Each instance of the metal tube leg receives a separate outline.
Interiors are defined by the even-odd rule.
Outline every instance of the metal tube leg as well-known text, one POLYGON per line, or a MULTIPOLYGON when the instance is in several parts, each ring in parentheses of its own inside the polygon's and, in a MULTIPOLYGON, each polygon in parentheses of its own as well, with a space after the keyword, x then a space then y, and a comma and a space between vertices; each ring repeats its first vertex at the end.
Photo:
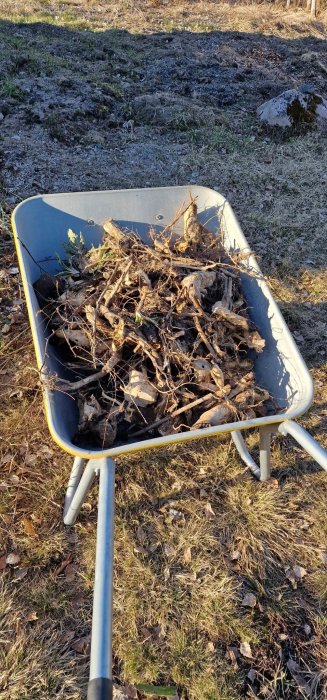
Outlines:
POLYGON ((247 448, 241 432, 242 431, 232 431, 231 436, 235 446, 241 458, 244 462, 250 469, 256 478, 260 479, 260 470, 250 454, 247 448))
POLYGON ((77 517, 86 495, 91 487, 95 477, 95 469, 97 468, 97 464, 95 460, 90 460, 87 464, 81 477, 77 487, 68 507, 67 511, 64 512, 64 523, 67 525, 73 525, 77 517))
POLYGON ((271 475, 271 457, 270 453, 271 437, 271 430, 261 428, 260 431, 260 481, 265 481, 269 479, 271 475))
POLYGON ((279 432, 285 435, 291 435, 326 472, 327 470, 327 451, 318 444, 304 428, 291 420, 283 422, 279 427, 279 432))
POLYGON ((113 689, 112 684, 112 607, 113 585, 113 556, 114 534, 114 498, 115 476, 115 462, 111 459, 105 459, 100 461, 99 469, 100 473, 97 532, 95 576, 92 629, 90 671, 90 679, 88 687, 88 700, 112 700, 113 689))
POLYGON ((88 460, 76 457, 74 461, 68 484, 66 493, 65 497, 64 510, 64 518, 68 511, 80 480, 87 461, 88 460))

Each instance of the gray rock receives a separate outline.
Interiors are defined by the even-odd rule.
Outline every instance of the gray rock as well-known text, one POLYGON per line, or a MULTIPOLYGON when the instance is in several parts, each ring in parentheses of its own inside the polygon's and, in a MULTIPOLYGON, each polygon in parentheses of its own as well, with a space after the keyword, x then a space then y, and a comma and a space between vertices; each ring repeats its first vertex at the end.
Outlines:
POLYGON ((305 85, 301 88, 288 90, 261 105, 257 110, 257 114, 261 122, 271 127, 294 128, 302 126, 312 126, 327 127, 327 102, 321 95, 317 94, 311 85, 305 85))

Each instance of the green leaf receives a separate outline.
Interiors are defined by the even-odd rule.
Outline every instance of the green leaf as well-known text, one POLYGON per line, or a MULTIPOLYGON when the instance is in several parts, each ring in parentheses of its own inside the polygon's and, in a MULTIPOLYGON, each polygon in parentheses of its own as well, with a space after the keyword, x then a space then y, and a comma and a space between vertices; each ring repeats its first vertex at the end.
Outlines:
POLYGON ((175 697, 177 694, 177 690, 175 687, 163 686, 157 686, 146 684, 137 684, 136 687, 137 689, 147 695, 159 697, 175 697))

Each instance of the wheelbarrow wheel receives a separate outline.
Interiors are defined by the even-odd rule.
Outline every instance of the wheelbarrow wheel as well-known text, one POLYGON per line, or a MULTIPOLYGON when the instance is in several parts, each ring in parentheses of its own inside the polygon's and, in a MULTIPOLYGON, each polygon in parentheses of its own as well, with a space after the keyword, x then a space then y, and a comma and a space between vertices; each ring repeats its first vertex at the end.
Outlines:
POLYGON ((97 678, 89 681, 88 688, 87 700, 112 700, 113 696, 113 684, 111 679, 103 678, 97 678))

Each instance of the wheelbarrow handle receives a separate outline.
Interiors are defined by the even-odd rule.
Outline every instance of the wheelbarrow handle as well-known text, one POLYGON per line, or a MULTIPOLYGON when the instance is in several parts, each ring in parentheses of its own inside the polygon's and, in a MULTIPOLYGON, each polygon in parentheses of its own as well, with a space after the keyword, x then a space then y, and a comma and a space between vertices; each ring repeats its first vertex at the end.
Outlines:
POLYGON ((112 680, 105 678, 97 678, 89 681, 88 688, 87 700, 112 700, 113 696, 113 687, 112 680))
POLYGON ((327 470, 327 451, 319 445, 319 443, 314 439, 311 436, 305 429, 292 420, 288 420, 280 424, 277 430, 284 435, 291 435, 313 458, 326 472, 327 470))

